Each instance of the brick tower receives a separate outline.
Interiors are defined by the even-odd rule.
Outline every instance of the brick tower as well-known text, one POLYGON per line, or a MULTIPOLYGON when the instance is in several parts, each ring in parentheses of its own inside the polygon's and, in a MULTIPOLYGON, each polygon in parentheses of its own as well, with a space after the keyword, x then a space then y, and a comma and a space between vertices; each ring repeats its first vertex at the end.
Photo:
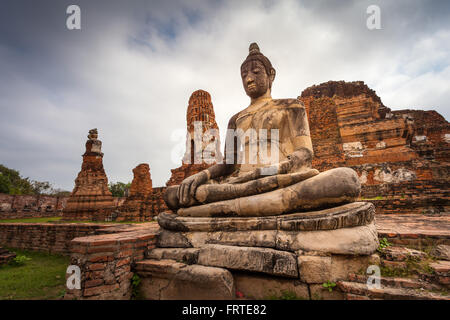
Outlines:
POLYGON ((203 90, 194 91, 189 99, 186 118, 187 124, 186 151, 182 160, 182 166, 172 170, 172 176, 166 184, 167 186, 176 185, 180 183, 189 176, 205 169, 217 162, 222 160, 222 155, 220 151, 220 141, 218 125, 215 120, 215 115, 210 94, 203 90))
POLYGON ((102 161, 103 157, 101 150, 102 143, 98 139, 98 133, 96 128, 89 131, 88 140, 86 143, 86 151, 83 155, 83 161, 81 170, 75 180, 75 186, 68 200, 63 212, 64 219, 85 220, 96 220, 103 221, 109 217, 114 209, 114 200, 111 193, 108 188, 108 180, 104 170, 102 161))

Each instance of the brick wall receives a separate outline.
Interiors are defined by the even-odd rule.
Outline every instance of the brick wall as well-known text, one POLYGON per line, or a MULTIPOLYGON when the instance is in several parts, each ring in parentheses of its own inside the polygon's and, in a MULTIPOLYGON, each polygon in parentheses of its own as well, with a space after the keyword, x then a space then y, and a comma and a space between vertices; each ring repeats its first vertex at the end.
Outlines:
POLYGON ((40 217, 61 216, 64 208, 67 201, 68 197, 58 197, 42 195, 34 196, 36 195, 9 195, 0 193, 0 219, 14 219, 23 218, 40 217))
MULTIPOLYGON (((145 224, 118 229, 119 233, 110 233, 101 235, 84 237, 77 238, 72 240, 71 253, 71 264, 79 267, 81 271, 81 289, 67 289, 65 299, 100 299, 129 300, 132 294, 131 279, 133 277, 132 266, 137 262, 144 259, 144 254, 146 250, 154 248, 156 244, 156 237, 157 223, 151 223, 145 224)), ((113 228, 107 232, 114 232, 114 226, 113 228)))
POLYGON ((70 243, 72 239, 93 234, 99 229, 109 225, 89 224, 49 224, 27 223, 15 223, 3 224, 0 224, 0 245, 7 247, 30 250, 35 250, 66 255, 70 255, 70 243))

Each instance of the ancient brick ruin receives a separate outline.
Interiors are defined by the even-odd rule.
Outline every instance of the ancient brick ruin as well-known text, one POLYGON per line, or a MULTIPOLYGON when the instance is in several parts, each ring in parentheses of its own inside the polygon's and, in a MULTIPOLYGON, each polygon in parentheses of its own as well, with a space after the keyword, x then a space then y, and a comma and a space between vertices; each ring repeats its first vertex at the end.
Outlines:
POLYGON ((194 91, 189 99, 186 117, 187 121, 187 127, 186 150, 182 160, 182 166, 171 170, 172 174, 166 185, 169 186, 180 184, 186 178, 207 168, 223 158, 220 149, 220 144, 219 129, 215 119, 215 115, 210 94, 203 90, 194 91), (207 136, 208 132, 216 134, 213 136, 207 136))
POLYGON ((449 210, 450 124, 440 115, 434 111, 408 110, 392 111, 383 104, 378 96, 362 82, 331 81, 304 89, 300 97, 307 109, 314 152, 314 167, 321 171, 327 170, 334 167, 345 166, 353 168, 358 172, 362 185, 362 197, 373 202, 377 208, 377 213, 437 213, 449 210))
POLYGON ((121 207, 119 207, 119 212, 116 221, 146 221, 150 220, 161 210, 166 207, 160 208, 158 205, 157 201, 154 196, 154 191, 152 187, 152 181, 150 175, 150 168, 148 164, 144 163, 134 168, 133 171, 134 177, 129 191, 129 195, 121 207))
POLYGON ((83 155, 83 160, 82 167, 75 181, 75 186, 68 200, 65 208, 63 212, 64 219, 79 220, 96 220, 103 221, 108 219, 111 215, 115 207, 114 199, 108 188, 108 180, 103 167, 103 154, 101 151, 101 141, 97 139, 98 136, 97 129, 89 130, 88 140, 86 143, 86 151, 83 155))
POLYGON ((16 219, 25 218, 48 217, 61 216, 64 208, 69 197, 64 196, 58 197, 59 196, 37 195, 9 195, 0 193, 0 219, 16 219))

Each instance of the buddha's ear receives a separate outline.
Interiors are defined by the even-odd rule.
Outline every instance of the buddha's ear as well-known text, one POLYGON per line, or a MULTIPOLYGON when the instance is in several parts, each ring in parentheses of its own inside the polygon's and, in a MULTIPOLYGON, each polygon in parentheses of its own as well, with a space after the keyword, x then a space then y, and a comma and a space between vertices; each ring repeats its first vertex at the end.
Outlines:
POLYGON ((274 68, 271 68, 270 71, 269 77, 271 82, 273 82, 276 74, 276 72, 274 68))

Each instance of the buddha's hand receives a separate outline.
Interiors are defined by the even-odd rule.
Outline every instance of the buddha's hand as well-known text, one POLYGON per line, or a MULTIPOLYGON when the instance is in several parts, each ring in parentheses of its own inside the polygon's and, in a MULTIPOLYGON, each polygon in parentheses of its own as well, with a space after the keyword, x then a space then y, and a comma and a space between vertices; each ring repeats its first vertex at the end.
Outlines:
POLYGON ((194 199, 197 187, 207 182, 209 177, 208 171, 204 170, 187 178, 183 180, 178 189, 177 194, 180 205, 185 206, 189 204, 192 199, 194 199))
POLYGON ((295 151, 287 157, 289 161, 287 161, 280 166, 282 171, 291 172, 298 172, 303 171, 312 167, 312 160, 313 154, 310 149, 304 148, 295 151))

